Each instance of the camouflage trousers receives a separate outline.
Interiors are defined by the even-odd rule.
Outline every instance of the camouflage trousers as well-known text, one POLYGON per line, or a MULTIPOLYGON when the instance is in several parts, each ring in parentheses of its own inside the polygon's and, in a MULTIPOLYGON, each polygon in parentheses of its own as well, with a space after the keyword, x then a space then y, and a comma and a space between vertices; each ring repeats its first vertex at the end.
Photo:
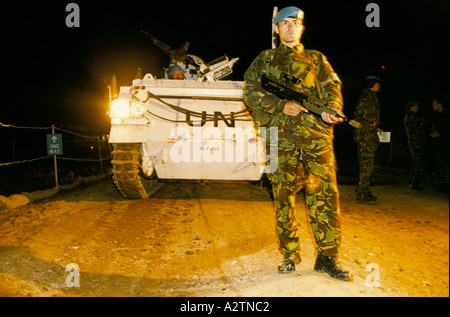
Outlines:
POLYGON ((411 147, 410 145, 410 151, 412 159, 409 175, 408 180, 410 184, 414 184, 416 185, 420 184, 425 172, 426 160, 426 152, 425 148, 417 147, 411 147))
POLYGON ((359 168, 359 181, 357 187, 357 192, 360 193, 366 192, 370 190, 370 179, 374 169, 375 161, 375 153, 378 147, 379 143, 375 140, 363 140, 357 141, 358 156, 359 168))
POLYGON ((448 142, 440 138, 432 138, 432 143, 435 156, 435 171, 437 174, 437 180, 440 186, 448 186, 449 182, 449 151, 448 142))
POLYGON ((292 253, 300 248, 299 238, 297 229, 299 225, 294 215, 295 198, 299 163, 303 171, 306 200, 310 225, 316 243, 317 253, 322 255, 331 256, 337 255, 341 235, 339 199, 336 177, 335 159, 332 140, 321 139, 313 141, 307 145, 302 145, 301 149, 292 149, 278 148, 278 167, 276 171, 268 174, 272 187, 276 212, 276 224, 281 252, 292 253))

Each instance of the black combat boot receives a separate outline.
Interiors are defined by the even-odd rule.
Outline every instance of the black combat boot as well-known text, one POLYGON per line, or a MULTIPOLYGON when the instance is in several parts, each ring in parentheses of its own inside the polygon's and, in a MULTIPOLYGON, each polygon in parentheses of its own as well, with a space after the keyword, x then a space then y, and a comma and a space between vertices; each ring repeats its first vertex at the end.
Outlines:
POLYGON ((365 191, 363 192, 357 192, 356 195, 356 202, 360 204, 372 205, 376 205, 377 204, 376 199, 378 199, 374 196, 372 194, 370 191, 365 191))
POLYGON ((295 271, 295 264, 300 264, 301 262, 301 258, 299 252, 294 252, 296 253, 286 253, 282 262, 278 267, 278 273, 283 274, 290 273, 295 271))
POLYGON ((369 198, 370 199, 374 201, 375 201, 379 198, 377 196, 373 195, 374 194, 370 191, 368 191, 367 195, 369 198))
POLYGON ((338 262, 335 256, 329 256, 319 255, 316 260, 314 270, 318 272, 325 272, 329 274, 333 278, 345 281, 352 281, 352 276, 348 271, 344 271, 338 262))
POLYGON ((409 187, 411 190, 422 191, 423 189, 423 187, 422 187, 417 183, 414 182, 410 184, 409 187))

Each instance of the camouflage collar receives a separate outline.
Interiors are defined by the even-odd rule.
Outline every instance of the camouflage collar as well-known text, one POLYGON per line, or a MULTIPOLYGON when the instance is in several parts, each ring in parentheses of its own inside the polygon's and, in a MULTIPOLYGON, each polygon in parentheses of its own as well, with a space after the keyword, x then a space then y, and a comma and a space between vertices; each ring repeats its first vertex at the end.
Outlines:
POLYGON ((304 47, 303 44, 300 43, 292 48, 291 47, 284 44, 282 44, 278 47, 282 50, 289 53, 294 52, 298 54, 303 52, 304 51, 304 47))

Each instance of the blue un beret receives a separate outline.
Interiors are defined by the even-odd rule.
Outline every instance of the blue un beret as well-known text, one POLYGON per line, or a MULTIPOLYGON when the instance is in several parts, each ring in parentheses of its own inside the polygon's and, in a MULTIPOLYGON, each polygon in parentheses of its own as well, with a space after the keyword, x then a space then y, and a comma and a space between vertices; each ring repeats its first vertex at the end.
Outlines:
POLYGON ((278 12, 273 21, 274 24, 276 24, 288 17, 303 19, 304 13, 303 11, 296 7, 291 6, 289 7, 284 8, 278 12))
POLYGON ((176 64, 175 64, 171 66, 170 66, 168 70, 167 76, 170 78, 170 77, 173 73, 178 71, 184 74, 184 72, 182 68, 176 64))
POLYGON ((370 75, 366 77, 366 80, 371 80, 381 83, 381 79, 379 77, 372 75, 370 75))

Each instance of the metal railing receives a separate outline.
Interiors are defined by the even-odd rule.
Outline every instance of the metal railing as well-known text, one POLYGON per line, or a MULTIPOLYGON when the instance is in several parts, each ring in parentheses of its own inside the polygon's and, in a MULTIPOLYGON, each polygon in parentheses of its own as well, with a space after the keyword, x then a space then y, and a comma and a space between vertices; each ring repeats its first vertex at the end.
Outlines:
MULTIPOLYGON (((89 140, 94 142, 78 141, 70 138, 63 142, 72 152, 82 153, 82 151, 76 150, 82 147, 84 142, 84 148, 89 147, 91 151, 96 147, 98 148, 98 157, 70 157, 62 155, 45 155, 37 157, 15 160, 16 152, 16 140, 9 140, 13 145, 13 161, 0 162, 0 167, 4 166, 20 164, 53 158, 54 162, 55 176, 55 184, 57 188, 59 186, 58 179, 58 175, 57 160, 87 162, 99 162, 102 175, 104 175, 104 169, 103 162, 111 159, 111 152, 107 140, 107 136, 104 135, 100 136, 92 136, 86 135, 73 131, 55 126, 56 125, 42 127, 30 126, 20 126, 11 124, 7 124, 0 122, 0 128, 10 129, 31 130, 38 130, 43 131, 48 130, 50 134, 55 134, 55 131, 61 132, 65 135, 69 135, 73 138, 80 138, 84 140, 89 140), (108 154, 103 153, 102 148, 108 151, 108 154)), ((41 141, 38 146, 44 146, 45 142, 44 136, 42 136, 41 141)), ((5 148, 3 148, 3 154, 6 153, 5 148)), ((44 152, 45 148, 43 148, 41 152, 44 152)), ((35 143, 33 147, 37 147, 35 143)), ((36 136, 33 137, 36 141, 36 136)))

